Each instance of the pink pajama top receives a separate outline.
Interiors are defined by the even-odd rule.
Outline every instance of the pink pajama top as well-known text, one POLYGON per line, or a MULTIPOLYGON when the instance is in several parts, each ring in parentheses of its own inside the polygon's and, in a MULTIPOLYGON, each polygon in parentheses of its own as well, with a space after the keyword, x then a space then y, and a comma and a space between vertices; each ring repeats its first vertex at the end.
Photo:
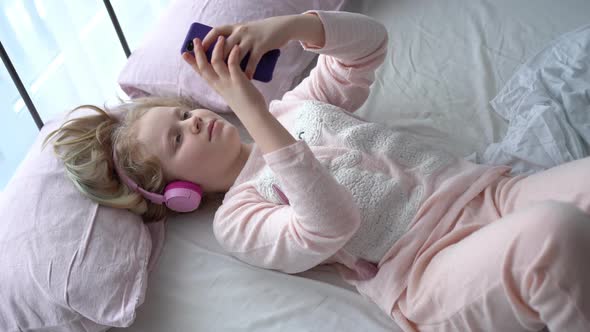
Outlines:
POLYGON ((225 250, 242 261, 259 267, 297 274, 321 264, 335 263, 344 279, 354 285, 362 295, 373 300, 388 314, 407 285, 408 273, 415 259, 426 247, 448 231, 454 216, 490 183, 508 171, 508 167, 493 167, 473 164, 439 149, 432 148, 416 136, 378 124, 365 122, 352 114, 367 98, 376 68, 383 63, 387 48, 387 32, 383 25, 368 17, 355 13, 317 11, 325 30, 325 45, 321 48, 303 44, 306 49, 320 54, 317 65, 307 78, 280 100, 271 102, 270 111, 298 141, 291 145, 263 155, 255 145, 242 171, 234 184, 226 194, 213 222, 215 236, 225 250))

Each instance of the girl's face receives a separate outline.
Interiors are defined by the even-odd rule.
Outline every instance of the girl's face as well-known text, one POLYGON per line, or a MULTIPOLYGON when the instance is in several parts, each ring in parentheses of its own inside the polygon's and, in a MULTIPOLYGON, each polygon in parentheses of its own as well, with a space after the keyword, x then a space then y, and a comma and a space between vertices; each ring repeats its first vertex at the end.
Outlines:
POLYGON ((225 190, 226 177, 232 170, 240 156, 242 146, 237 128, 215 113, 205 109, 184 110, 180 108, 170 107, 157 107, 147 111, 137 122, 138 141, 146 148, 148 152, 158 157, 162 165, 166 181, 181 180, 189 181, 201 185, 204 191, 215 192, 225 190))

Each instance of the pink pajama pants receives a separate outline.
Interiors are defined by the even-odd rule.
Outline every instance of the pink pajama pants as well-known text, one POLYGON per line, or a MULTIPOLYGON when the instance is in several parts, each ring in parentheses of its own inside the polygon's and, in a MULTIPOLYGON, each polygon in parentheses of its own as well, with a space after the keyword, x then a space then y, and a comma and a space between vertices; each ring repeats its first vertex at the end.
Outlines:
POLYGON ((551 331, 590 331, 590 157, 526 177, 504 177, 489 187, 465 207, 452 230, 421 255, 428 261, 420 271, 411 271, 409 286, 394 308, 392 315, 405 330, 434 331, 538 331, 546 327, 551 331))

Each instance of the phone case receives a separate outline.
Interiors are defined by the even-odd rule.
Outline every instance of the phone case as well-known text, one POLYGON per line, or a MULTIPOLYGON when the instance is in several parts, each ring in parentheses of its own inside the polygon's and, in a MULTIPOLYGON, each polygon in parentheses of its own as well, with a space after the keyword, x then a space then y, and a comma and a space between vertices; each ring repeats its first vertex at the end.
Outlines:
MULTIPOLYGON (((272 80, 272 78, 275 66, 280 55, 280 49, 275 49, 269 51, 263 55, 256 68, 253 77, 253 79, 264 82, 268 82, 272 80)), ((196 22, 191 25, 180 50, 181 54, 187 51, 194 55, 194 46, 192 40, 195 38, 203 39, 212 28, 212 27, 196 22)), ((248 52, 241 62, 240 66, 244 72, 250 56, 250 52, 248 52)), ((212 52, 216 43, 216 40, 205 53, 209 62, 211 61, 212 52)))

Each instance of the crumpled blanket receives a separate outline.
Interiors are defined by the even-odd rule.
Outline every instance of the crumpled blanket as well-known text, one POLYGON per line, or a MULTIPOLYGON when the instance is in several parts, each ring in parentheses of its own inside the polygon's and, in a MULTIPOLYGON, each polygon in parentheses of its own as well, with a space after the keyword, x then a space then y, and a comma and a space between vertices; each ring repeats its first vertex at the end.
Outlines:
POLYGON ((512 174, 531 174, 570 161, 588 156, 590 152, 590 24, 561 36, 552 42, 535 56, 523 64, 492 101, 491 105, 497 113, 509 122, 507 132, 503 139, 488 146, 481 156, 478 153, 476 162, 483 164, 502 165, 512 166, 512 174))

